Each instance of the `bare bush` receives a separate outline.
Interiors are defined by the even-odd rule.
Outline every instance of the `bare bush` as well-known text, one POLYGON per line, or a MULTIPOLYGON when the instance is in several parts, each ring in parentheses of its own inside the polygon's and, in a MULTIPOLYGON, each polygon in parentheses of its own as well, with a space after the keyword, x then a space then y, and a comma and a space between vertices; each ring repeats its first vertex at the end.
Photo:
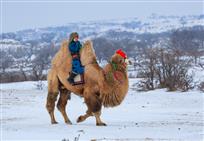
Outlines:
MULTIPOLYGON (((21 72, 3 72, 5 73, 0 73, 0 77, 1 83, 14 82, 26 81, 25 80, 25 78, 22 74, 21 72)), ((26 80, 32 80, 30 75, 27 75, 26 77, 27 79, 26 80)))
POLYGON ((198 89, 203 92, 204 92, 204 81, 202 82, 198 85, 198 89))
POLYGON ((50 64, 52 55, 53 55, 53 50, 48 46, 43 47, 39 52, 38 52, 36 56, 32 61, 32 65, 31 65, 33 77, 34 80, 43 80, 44 78, 44 71, 48 69, 50 64))
POLYGON ((174 52, 169 50, 168 52, 163 50, 164 49, 153 48, 155 49, 147 49, 147 51, 146 51, 143 59, 145 60, 142 65, 143 69, 142 72, 145 78, 145 79, 140 82, 140 87, 142 87, 145 89, 152 90, 156 88, 166 88, 170 91, 180 90, 185 91, 186 91, 192 88, 192 83, 193 79, 192 75, 188 74, 188 67, 189 63, 187 59, 183 59, 177 55, 178 54, 174 52))
POLYGON ((0 69, 4 70, 2 71, 5 72, 5 70, 11 66, 14 62, 14 60, 11 55, 10 55, 6 52, 1 50, 0 53, 1 58, 0 61, 0 69))
POLYGON ((192 56, 194 59, 194 63, 196 64, 198 63, 197 60, 199 57, 203 55, 204 43, 204 28, 202 27, 198 27, 195 29, 190 29, 192 28, 186 29, 178 29, 172 32, 172 34, 170 38, 170 48, 177 52, 177 55, 185 55, 192 56))
POLYGON ((144 91, 153 90, 152 87, 152 85, 155 85, 150 83, 153 83, 149 80, 151 79, 146 78, 136 83, 135 85, 137 89, 137 91, 144 91))
POLYGON ((37 90, 43 90, 45 86, 45 84, 40 80, 41 81, 37 81, 34 85, 35 85, 37 90))

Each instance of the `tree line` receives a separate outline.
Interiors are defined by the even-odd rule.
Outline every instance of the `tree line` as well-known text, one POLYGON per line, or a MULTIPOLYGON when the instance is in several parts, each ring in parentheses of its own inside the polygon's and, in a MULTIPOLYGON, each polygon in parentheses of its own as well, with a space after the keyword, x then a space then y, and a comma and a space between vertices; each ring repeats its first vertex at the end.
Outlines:
MULTIPOLYGON (((144 89, 150 90, 159 87, 168 87, 169 90, 181 89, 185 91, 193 87, 191 84, 193 77, 188 74, 188 68, 192 65, 199 65, 203 68, 203 64, 199 60, 204 54, 204 27, 200 26, 192 28, 179 29, 172 31, 169 33, 151 34, 147 34, 137 35, 137 39, 128 38, 110 38, 98 37, 92 39, 96 54, 98 58, 99 62, 103 60, 109 60, 111 55, 119 48, 120 48, 126 51, 129 57, 133 59, 134 69, 138 75, 134 77, 140 77, 145 78, 138 85, 144 89)), ((4 50, 0 50, 1 59, 0 66, 1 71, 0 75, 1 83, 6 82, 20 81, 35 80, 45 80, 46 78, 47 71, 50 67, 51 60, 55 54, 59 49, 60 46, 52 42, 49 44, 40 45, 42 44, 35 42, 30 42, 30 47, 4 50)), ((118 34, 117 37, 121 37, 118 34)))

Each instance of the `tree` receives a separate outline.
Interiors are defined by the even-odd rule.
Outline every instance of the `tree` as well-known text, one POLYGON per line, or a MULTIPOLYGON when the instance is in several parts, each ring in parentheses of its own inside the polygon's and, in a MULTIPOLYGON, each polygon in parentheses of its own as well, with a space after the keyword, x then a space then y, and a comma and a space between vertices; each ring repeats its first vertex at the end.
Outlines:
POLYGON ((166 50, 159 48, 153 48, 155 49, 147 48, 144 54, 142 65, 142 69, 140 69, 143 73, 145 79, 141 81, 140 82, 140 87, 143 87, 144 90, 152 90, 156 88, 168 88, 169 91, 174 91, 180 89, 178 90, 186 91, 192 87, 191 82, 192 84, 192 76, 188 74, 188 67, 189 63, 187 59, 183 59, 177 56, 177 53, 171 50, 166 50))
POLYGON ((180 29, 173 31, 171 36, 170 37, 170 44, 171 42, 170 48, 174 50, 177 54, 177 55, 181 56, 186 55, 194 57, 194 61, 196 65, 197 62, 197 58, 201 55, 200 48, 204 47, 203 46, 204 37, 204 33, 200 31, 204 31, 201 27, 201 30, 200 28, 196 29, 191 28, 189 29, 180 30, 180 29))
POLYGON ((51 62, 51 58, 53 54, 53 49, 49 46, 45 46, 41 48, 41 49, 36 55, 35 59, 33 59, 31 63, 32 63, 31 68, 32 66, 32 73, 35 81, 36 80, 40 80, 44 79, 45 75, 43 71, 48 70, 50 62, 51 62))
POLYGON ((2 50, 0 52, 1 59, 0 60, 0 67, 3 71, 3 73, 4 73, 6 69, 10 67, 14 62, 14 59, 11 57, 13 56, 11 56, 6 52, 2 50))

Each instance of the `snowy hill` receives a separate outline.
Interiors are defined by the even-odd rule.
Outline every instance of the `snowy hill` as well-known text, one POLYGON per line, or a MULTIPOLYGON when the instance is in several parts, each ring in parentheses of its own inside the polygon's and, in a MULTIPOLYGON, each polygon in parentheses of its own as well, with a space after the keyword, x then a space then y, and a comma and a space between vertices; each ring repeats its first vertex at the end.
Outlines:
MULTIPOLYGON (((28 29, 20 31, 8 33, 4 33, 0 35, 0 54, 2 57, 0 64, 0 69, 1 71, 0 76, 5 82, 29 80, 34 80, 35 74, 42 74, 46 76, 47 69, 50 68, 50 62, 54 55, 58 50, 63 39, 68 39, 69 34, 74 31, 79 32, 81 42, 87 39, 92 39, 97 56, 99 61, 108 60, 115 50, 119 48, 123 49, 127 53, 129 57, 137 57, 144 47, 151 48, 157 47, 164 48, 169 46, 169 41, 174 30, 186 30, 193 31, 189 34, 196 34, 195 39, 191 40, 198 42, 199 46, 200 52, 204 51, 202 45, 201 45, 204 27, 204 15, 173 16, 165 16, 152 14, 151 16, 142 18, 132 18, 112 20, 98 21, 82 22, 65 24, 60 26, 32 29, 28 29), (42 68, 43 73, 39 71, 35 68, 42 68), (9 72, 8 76, 5 75, 9 72)), ((189 36, 183 38, 186 38, 185 40, 189 40, 189 36)))
POLYGON ((115 35, 121 34, 121 37, 130 38, 136 38, 136 35, 141 34, 154 33, 152 34, 159 33, 168 32, 172 30, 180 28, 184 28, 200 26, 204 26, 204 15, 174 16, 165 16, 153 14, 151 16, 142 18, 131 18, 118 20, 94 21, 86 22, 72 23, 66 24, 62 26, 50 27, 45 28, 31 29, 19 31, 12 33, 5 33, 1 35, 3 40, 7 39, 11 39, 19 41, 23 43, 32 41, 45 42, 61 42, 61 40, 67 38, 70 32, 77 31, 82 39, 88 38, 105 37, 110 36, 110 38, 114 38, 115 35))

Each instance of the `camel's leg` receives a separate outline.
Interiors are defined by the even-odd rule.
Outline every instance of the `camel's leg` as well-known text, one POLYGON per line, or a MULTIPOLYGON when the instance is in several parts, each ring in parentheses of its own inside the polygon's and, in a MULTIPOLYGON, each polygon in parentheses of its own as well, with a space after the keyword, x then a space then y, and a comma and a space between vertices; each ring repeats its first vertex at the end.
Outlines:
POLYGON ((61 88, 59 89, 60 91, 60 97, 58 101, 57 106, 58 109, 61 113, 64 119, 65 123, 70 124, 72 124, 67 115, 66 110, 67 101, 71 98, 71 92, 65 88, 61 88))
POLYGON ((77 119, 80 121, 84 121, 87 118, 92 115, 94 115, 96 119, 96 125, 99 126, 105 126, 106 124, 102 122, 100 118, 102 105, 102 100, 101 102, 100 97, 99 95, 101 94, 97 93, 91 94, 90 91, 85 90, 84 92, 84 96, 85 102, 88 108, 88 112, 83 116, 81 116, 77 119))
POLYGON ((88 118, 88 117, 93 116, 92 112, 88 110, 87 109, 86 114, 79 116, 77 120, 77 123, 82 122, 88 118))
POLYGON ((57 99, 57 97, 59 93, 58 87, 59 83, 56 73, 54 70, 50 70, 48 73, 48 79, 47 77, 48 83, 48 92, 46 106, 48 112, 51 118, 51 122, 52 124, 56 124, 58 122, 56 122, 54 114, 55 102, 57 99))
POLYGON ((82 115, 79 116, 77 120, 77 123, 82 122, 88 118, 88 117, 92 116, 92 111, 90 107, 90 106, 87 105, 88 97, 87 95, 89 91, 87 90, 89 89, 85 89, 83 94, 85 102, 87 106, 88 110, 87 109, 86 114, 82 115))
POLYGON ((58 92, 52 93, 53 92, 48 92, 47 101, 46 107, 48 111, 48 112, 50 115, 51 119, 51 123, 53 124, 57 124, 56 120, 55 119, 54 113, 55 101, 57 100, 58 92))
POLYGON ((101 113, 101 111, 99 111, 92 114, 95 116, 96 120, 96 125, 99 126, 106 126, 106 124, 105 123, 101 121, 100 117, 101 113))
POLYGON ((93 113, 91 113, 91 112, 87 110, 86 114, 84 115, 79 116, 77 120, 78 124, 80 122, 82 122, 87 119, 87 118, 91 116, 95 116, 96 120, 96 125, 99 126, 106 126, 106 124, 105 123, 101 121, 100 117, 101 113, 101 111, 93 113))

